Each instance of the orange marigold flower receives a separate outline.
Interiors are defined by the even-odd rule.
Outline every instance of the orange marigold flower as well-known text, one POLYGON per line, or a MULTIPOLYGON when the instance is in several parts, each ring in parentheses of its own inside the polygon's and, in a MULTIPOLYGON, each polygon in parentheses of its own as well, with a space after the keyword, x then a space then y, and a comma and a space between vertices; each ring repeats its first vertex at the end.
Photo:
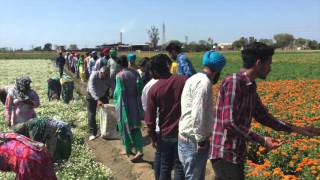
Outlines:
POLYGON ((268 171, 264 171, 263 174, 263 176, 267 177, 271 176, 271 173, 268 171))
POLYGON ((270 161, 266 160, 264 163, 265 168, 266 167, 270 167, 271 164, 270 161))
POLYGON ((259 174, 257 170, 255 170, 251 172, 251 176, 259 176, 259 174))
POLYGON ((294 162, 292 161, 290 161, 289 164, 290 167, 294 167, 294 162))
POLYGON ((293 155, 292 158, 293 160, 297 160, 298 158, 298 156, 297 155, 293 155))
POLYGON ((297 169, 296 167, 296 172, 299 172, 303 170, 301 169, 303 168, 299 167, 297 169))
POLYGON ((282 172, 282 170, 278 167, 274 169, 273 172, 274 175, 280 175, 282 172))
POLYGON ((262 153, 263 153, 268 149, 266 147, 260 146, 259 147, 258 151, 262 153))

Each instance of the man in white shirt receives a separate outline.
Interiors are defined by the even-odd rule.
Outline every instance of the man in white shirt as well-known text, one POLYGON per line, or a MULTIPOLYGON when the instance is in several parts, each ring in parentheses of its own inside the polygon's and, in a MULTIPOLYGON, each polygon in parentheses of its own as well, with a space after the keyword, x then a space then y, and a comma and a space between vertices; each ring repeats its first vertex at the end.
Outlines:
POLYGON ((192 76, 186 81, 181 98, 181 117, 179 123, 178 151, 180 160, 183 166, 186 179, 204 179, 205 175, 206 163, 208 158, 209 144, 209 138, 212 131, 213 111, 213 103, 212 86, 218 81, 221 71, 226 63, 226 60, 222 54, 214 51, 209 51, 204 54, 202 62, 203 67, 202 71, 192 76))

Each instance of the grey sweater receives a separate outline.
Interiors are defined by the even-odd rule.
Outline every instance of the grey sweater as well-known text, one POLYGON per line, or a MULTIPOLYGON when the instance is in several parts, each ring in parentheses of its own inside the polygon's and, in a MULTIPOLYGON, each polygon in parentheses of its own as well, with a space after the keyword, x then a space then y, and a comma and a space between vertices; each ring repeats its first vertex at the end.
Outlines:
POLYGON ((109 76, 108 74, 107 79, 101 79, 99 76, 99 71, 93 71, 91 75, 90 76, 88 83, 87 90, 90 94, 95 100, 99 100, 100 98, 104 96, 107 91, 108 87, 110 87, 110 83, 109 76))

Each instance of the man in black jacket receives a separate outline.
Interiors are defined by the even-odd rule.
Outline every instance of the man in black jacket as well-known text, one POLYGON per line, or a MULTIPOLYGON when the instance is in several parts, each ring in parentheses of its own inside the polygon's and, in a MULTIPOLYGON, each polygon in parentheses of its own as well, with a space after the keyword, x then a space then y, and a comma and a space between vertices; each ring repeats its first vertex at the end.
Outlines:
POLYGON ((63 69, 66 61, 64 57, 63 56, 62 51, 61 53, 60 51, 59 56, 58 58, 57 56, 56 63, 59 67, 60 77, 64 76, 63 75, 63 69))

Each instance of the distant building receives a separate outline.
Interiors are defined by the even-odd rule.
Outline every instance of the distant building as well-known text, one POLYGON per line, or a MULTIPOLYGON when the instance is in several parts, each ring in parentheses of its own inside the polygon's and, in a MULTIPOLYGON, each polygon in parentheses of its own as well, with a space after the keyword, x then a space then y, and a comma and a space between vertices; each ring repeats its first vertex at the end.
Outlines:
POLYGON ((216 47, 218 50, 222 51, 231 50, 232 48, 232 43, 218 43, 216 47))
POLYGON ((114 48, 118 50, 119 51, 148 51, 153 49, 147 44, 134 44, 130 45, 130 44, 117 43, 115 44, 105 44, 98 46, 96 46, 96 49, 101 49, 99 50, 106 48, 114 48))

